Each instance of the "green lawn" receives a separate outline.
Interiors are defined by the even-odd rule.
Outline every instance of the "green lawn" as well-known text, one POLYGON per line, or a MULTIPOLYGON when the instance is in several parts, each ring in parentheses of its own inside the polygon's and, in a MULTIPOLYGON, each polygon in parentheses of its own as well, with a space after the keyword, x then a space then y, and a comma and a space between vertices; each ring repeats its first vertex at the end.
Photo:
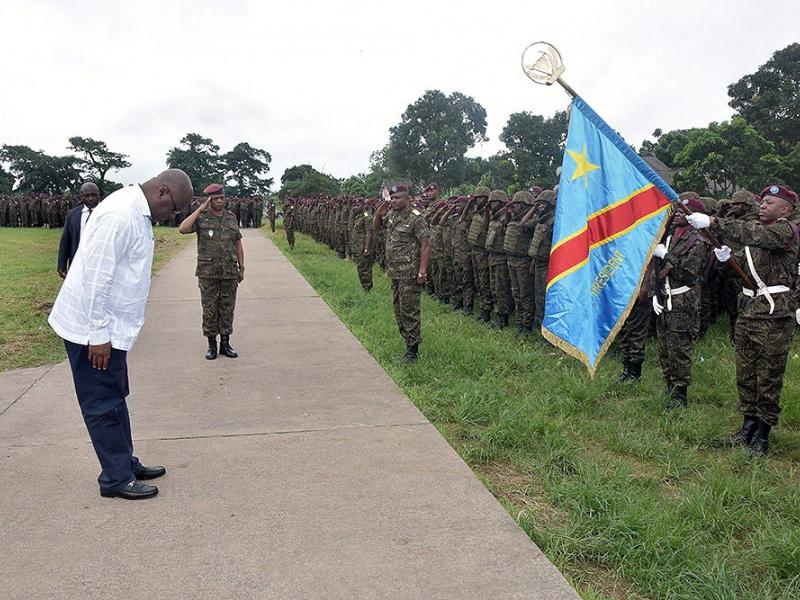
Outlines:
POLYGON ((772 458, 752 461, 745 451, 712 450, 709 441, 738 427, 733 356, 726 326, 720 321, 697 347, 689 409, 676 414, 664 414, 663 384, 652 340, 649 347, 643 382, 635 386, 618 383, 619 363, 609 355, 592 381, 581 365, 540 339, 520 342, 509 332, 494 332, 424 296, 421 359, 415 366, 402 366, 398 360, 405 349, 394 322, 388 281, 375 266, 375 288, 369 296, 361 291, 354 266, 305 235, 298 235, 294 252, 289 252, 282 229, 274 235, 267 233, 368 350, 450 442, 512 516, 586 598, 752 599, 756 600, 800 598, 800 363, 797 338, 790 355, 783 395, 784 416, 773 437, 772 458))
MULTIPOLYGON (((47 324, 47 316, 62 282, 56 271, 57 256, 61 230, 10 228, 0 228, 0 321, 3 325, 0 329, 0 371, 20 367, 28 367, 60 361, 65 355, 62 343, 47 324)), ((155 271, 191 240, 193 236, 181 236, 176 229, 157 227, 154 266, 155 271)))

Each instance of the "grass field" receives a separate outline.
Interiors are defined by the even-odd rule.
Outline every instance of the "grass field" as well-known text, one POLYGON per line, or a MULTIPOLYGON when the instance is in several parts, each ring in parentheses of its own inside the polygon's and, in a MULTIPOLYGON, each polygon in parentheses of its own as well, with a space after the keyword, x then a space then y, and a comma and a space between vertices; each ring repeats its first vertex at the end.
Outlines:
POLYGON ((773 457, 752 461, 744 450, 724 451, 710 448, 710 441, 737 428, 733 352, 722 319, 697 346, 689 409, 675 414, 665 414, 662 380, 651 340, 643 381, 635 386, 618 383, 619 362, 608 356, 592 381, 582 366, 542 340, 519 341, 509 332, 497 333, 423 296, 423 339, 420 362, 408 367, 398 362, 405 349, 394 322, 388 279, 375 267, 375 289, 368 295, 362 292, 353 266, 307 236, 299 235, 294 251, 289 251, 281 229, 274 235, 267 233, 354 334, 448 440, 525 531, 587 599, 625 598, 767 600, 800 598, 800 360, 797 337, 790 355, 783 395, 784 414, 772 441, 773 457))
MULTIPOLYGON (((56 272, 57 256, 61 230, 0 228, 0 338, 0 371, 14 368, 35 366, 59 361, 65 357, 63 345, 47 324, 47 316, 60 287, 62 281, 56 272)), ((191 240, 193 236, 181 236, 176 229, 157 227, 154 266, 155 271, 191 240)))

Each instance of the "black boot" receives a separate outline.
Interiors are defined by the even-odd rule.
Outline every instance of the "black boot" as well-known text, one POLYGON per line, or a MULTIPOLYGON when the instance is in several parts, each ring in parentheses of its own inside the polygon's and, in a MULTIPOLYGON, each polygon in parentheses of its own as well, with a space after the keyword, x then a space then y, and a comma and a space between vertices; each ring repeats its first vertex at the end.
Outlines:
POLYGON ((630 361, 626 359, 623 359, 623 368, 622 372, 619 377, 619 381, 628 381, 631 379, 630 366, 630 361))
POLYGON ((450 305, 451 310, 455 312, 462 310, 463 306, 462 302, 457 300, 453 300, 450 305))
POLYGON ((492 322, 490 326, 497 329, 502 329, 509 325, 509 315, 498 314, 494 322, 492 322))
POLYGON ((523 337, 525 336, 527 332, 525 326, 521 324, 518 324, 515 331, 515 336, 519 337, 523 337))
POLYGON ((491 319, 491 314, 489 311, 481 310, 479 314, 475 319, 479 322, 488 323, 491 319))
POLYGON ((213 360, 217 358, 218 351, 217 348, 217 341, 216 336, 208 336, 208 349, 204 357, 208 360, 213 360))
POLYGON ((230 358, 237 358, 238 354, 230 345, 230 335, 220 335, 220 346, 219 353, 224 356, 230 358))
POLYGON ((688 389, 686 385, 675 385, 671 387, 670 394, 670 399, 667 405, 667 410, 673 410, 681 408, 686 408, 688 405, 688 397, 687 393, 688 389))
POLYGON ((409 345, 405 354, 400 361, 406 364, 417 362, 418 357, 418 348, 419 344, 415 344, 413 345, 409 345))
POLYGON ((758 427, 755 432, 749 445, 750 454, 754 457, 766 457, 768 454, 768 441, 771 429, 770 425, 760 421, 758 427))
POLYGON ((719 448, 723 448, 744 447, 749 446, 760 424, 760 420, 757 417, 745 416, 743 421, 742 428, 731 435, 715 441, 712 446, 719 448))
POLYGON ((642 362, 635 362, 631 361, 629 365, 629 372, 633 381, 638 381, 641 379, 642 369, 642 362))
POLYGON ((462 314, 466 316, 471 316, 473 312, 473 310, 472 306, 465 305, 462 309, 462 314))

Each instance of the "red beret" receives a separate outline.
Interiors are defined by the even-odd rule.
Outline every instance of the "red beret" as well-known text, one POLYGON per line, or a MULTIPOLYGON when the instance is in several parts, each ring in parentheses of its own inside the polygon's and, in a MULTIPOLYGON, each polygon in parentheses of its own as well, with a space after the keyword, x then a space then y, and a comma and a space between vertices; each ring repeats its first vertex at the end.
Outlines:
POLYGON ((398 196, 409 195, 409 189, 408 185, 404 184, 397 184, 392 186, 389 190, 391 197, 398 196))
POLYGON ((770 196, 778 198, 790 203, 793 207, 796 206, 798 198, 797 194, 789 188, 782 185, 771 185, 763 189, 759 196, 763 200, 766 196, 770 196))
POLYGON ((686 206, 693 212, 705 213, 706 211, 705 207, 699 199, 690 197, 689 198, 685 198, 679 201, 686 206))
POLYGON ((214 183, 207 186, 203 191, 203 195, 218 195, 224 191, 223 185, 216 183, 214 183))

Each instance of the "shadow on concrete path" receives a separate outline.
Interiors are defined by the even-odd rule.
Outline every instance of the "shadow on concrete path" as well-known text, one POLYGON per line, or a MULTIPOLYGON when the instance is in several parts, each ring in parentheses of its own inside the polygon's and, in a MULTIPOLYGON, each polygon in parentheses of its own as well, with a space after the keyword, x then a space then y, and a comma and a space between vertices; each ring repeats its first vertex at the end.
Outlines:
POLYGON ((147 464, 166 464, 168 474, 157 482, 162 493, 155 499, 137 502, 99 498, 95 478, 99 468, 81 418, 66 361, 55 366, 0 374, 0 470, 0 596, 4 599, 87 598, 461 598, 578 598, 574 591, 442 438, 276 248, 259 231, 247 230, 244 237, 248 271, 238 297, 233 343, 241 358, 204 361, 205 342, 200 330, 201 311, 194 269, 193 243, 154 278, 144 330, 130 357, 131 393, 129 404, 137 454, 147 464))

